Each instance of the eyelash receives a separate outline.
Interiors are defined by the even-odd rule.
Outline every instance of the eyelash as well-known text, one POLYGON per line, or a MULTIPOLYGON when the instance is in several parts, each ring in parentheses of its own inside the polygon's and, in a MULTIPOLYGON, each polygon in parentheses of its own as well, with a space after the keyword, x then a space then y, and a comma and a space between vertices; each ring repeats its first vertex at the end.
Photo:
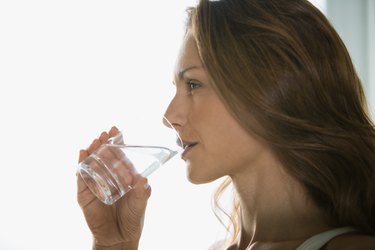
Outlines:
POLYGON ((195 81, 196 80, 188 79, 190 80, 186 80, 188 81, 186 82, 188 86, 188 88, 190 92, 202 86, 201 85, 199 82, 195 81))

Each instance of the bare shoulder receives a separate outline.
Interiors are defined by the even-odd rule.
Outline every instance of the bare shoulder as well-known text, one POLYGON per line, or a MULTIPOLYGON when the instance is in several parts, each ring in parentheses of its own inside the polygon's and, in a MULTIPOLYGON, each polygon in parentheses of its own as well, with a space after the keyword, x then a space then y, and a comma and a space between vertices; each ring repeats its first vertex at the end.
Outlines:
POLYGON ((351 234, 347 234, 349 235, 343 235, 335 238, 328 243, 324 249, 327 250, 359 250, 357 249, 366 250, 374 250, 375 248, 375 236, 367 235, 351 234))

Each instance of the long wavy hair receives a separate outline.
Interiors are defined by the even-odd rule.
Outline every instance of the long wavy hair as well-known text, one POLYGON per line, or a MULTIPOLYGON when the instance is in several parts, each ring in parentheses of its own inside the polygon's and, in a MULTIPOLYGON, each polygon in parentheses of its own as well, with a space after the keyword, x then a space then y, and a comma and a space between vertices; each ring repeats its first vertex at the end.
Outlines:
MULTIPOLYGON (((368 115, 364 92, 346 47, 337 33, 323 14, 306 0, 224 0, 218 1, 200 0, 196 7, 189 9, 187 27, 194 35, 202 62, 212 79, 214 89, 237 121, 248 133, 257 135, 268 143, 276 156, 290 175, 302 183, 311 199, 331 218, 334 226, 353 226, 369 234, 375 234, 375 134, 374 125, 368 115)), ((239 215, 240 205, 235 200, 233 213, 230 217, 233 230, 233 242, 237 239, 240 229, 239 215)), ((230 184, 231 180, 227 179, 219 188, 214 197, 214 204, 220 208, 218 200, 224 189, 230 184)))

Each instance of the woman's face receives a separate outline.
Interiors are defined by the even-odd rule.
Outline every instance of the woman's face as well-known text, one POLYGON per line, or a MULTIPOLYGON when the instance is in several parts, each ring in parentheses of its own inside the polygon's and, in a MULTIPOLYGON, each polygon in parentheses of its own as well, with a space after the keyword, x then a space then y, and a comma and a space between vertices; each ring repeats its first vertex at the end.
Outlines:
POLYGON ((264 147, 246 132, 237 122, 228 111, 214 90, 208 74, 203 66, 199 56, 194 38, 189 32, 186 36, 181 48, 176 65, 174 82, 176 89, 176 93, 169 106, 166 111, 165 116, 174 126, 179 133, 184 143, 185 148, 182 154, 182 158, 187 164, 187 173, 189 180, 193 183, 204 183, 212 181, 226 175, 234 175, 243 171, 248 171, 258 165, 257 162, 261 160, 264 147))

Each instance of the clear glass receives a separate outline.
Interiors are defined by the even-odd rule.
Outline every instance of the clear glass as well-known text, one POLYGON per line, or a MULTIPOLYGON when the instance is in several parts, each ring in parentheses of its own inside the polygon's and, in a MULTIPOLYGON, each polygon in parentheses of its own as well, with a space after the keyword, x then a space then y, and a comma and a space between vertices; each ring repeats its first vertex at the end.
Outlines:
MULTIPOLYGON (((107 205, 111 205, 133 188, 140 176, 147 177, 181 151, 182 142, 176 131, 167 119, 164 116, 163 120, 165 124, 169 124, 169 127, 159 124, 157 131, 152 128, 142 132, 141 137, 148 139, 155 138, 157 135, 161 143, 144 145, 123 143, 126 136, 121 132, 108 140, 108 142, 102 145, 86 159, 78 165, 78 171, 84 181, 93 194, 100 200, 107 205)), ((139 127, 138 131, 142 131, 139 127)))

